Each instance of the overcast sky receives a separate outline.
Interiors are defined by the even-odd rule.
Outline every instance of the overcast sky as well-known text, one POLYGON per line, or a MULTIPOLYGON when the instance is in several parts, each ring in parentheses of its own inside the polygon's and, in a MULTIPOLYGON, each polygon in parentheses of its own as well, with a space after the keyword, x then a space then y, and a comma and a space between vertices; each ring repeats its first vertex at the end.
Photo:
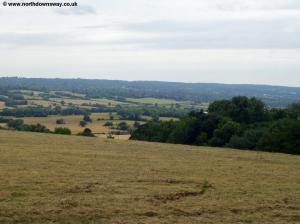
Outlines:
MULTIPOLYGON (((154 80, 192 82, 246 83, 300 86, 300 0, 78 0, 78 7, 68 8, 41 8, 33 7, 21 8, 0 6, 0 76, 8 76, 82 78, 136 80, 154 80)), ((57 2, 57 0, 38 0, 42 2, 57 2)), ((17 2, 22 0, 7 0, 7 2, 17 2)))

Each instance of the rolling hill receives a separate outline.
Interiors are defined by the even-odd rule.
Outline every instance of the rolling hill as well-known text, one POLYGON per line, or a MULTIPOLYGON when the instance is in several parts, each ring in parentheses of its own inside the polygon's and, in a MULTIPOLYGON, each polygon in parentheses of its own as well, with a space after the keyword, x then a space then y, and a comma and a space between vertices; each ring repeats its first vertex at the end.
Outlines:
POLYGON ((240 151, 228 149, 210 148, 154 143, 131 141, 122 141, 80 137, 6 131, 0 131, 0 223, 188 223, 300 223, 300 156, 259 152, 240 151))
POLYGON ((255 97, 262 100, 271 107, 284 107, 292 103, 300 101, 300 87, 271 86, 267 85, 242 85, 206 83, 183 83, 169 82, 147 81, 135 81, 131 82, 127 81, 109 80, 68 79, 54 79, 32 78, 2 77, 0 80, 0 92, 7 89, 17 89, 43 91, 61 91, 61 90, 84 94, 91 98, 95 97, 122 98, 152 98, 180 100, 191 100, 197 103, 204 102, 210 102, 223 99, 229 99, 235 96, 240 96, 255 97))

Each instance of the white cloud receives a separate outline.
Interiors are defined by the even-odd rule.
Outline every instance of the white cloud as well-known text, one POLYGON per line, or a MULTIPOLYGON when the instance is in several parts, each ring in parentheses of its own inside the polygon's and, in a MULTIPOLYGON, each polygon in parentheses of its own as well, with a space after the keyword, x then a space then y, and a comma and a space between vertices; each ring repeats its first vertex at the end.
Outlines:
POLYGON ((298 65, 300 50, 300 2, 296 0, 164 0, 157 1, 149 0, 80 0, 78 8, 18 8, 0 7, 0 74, 4 75, 33 74, 63 74, 71 76, 84 75, 95 78, 97 74, 103 74, 105 78, 140 79, 149 79, 148 75, 154 79, 186 81, 242 82, 244 81, 256 83, 281 83, 300 85, 300 65, 298 65))

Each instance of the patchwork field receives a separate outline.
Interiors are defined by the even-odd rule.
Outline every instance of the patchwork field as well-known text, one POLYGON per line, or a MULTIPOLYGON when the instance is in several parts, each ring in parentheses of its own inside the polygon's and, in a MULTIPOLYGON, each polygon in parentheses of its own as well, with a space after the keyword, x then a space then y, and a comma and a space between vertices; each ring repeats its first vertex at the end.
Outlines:
POLYGON ((258 223, 270 224, 283 223, 300 223, 300 157, 290 155, 243 151, 141 142, 109 140, 71 136, 0 131, 0 223, 140 223, 258 223))
POLYGON ((51 101, 54 102, 61 103, 63 100, 66 105, 68 104, 72 104, 75 105, 80 106, 84 104, 89 105, 93 105, 97 104, 107 106, 125 105, 127 103, 105 99, 91 99, 93 100, 78 99, 60 98, 51 98, 51 101))
POLYGON ((43 100, 28 100, 28 106, 41 106, 45 107, 54 106, 61 106, 61 103, 60 102, 56 102, 43 100))
POLYGON ((130 102, 146 104, 152 104, 169 105, 179 103, 183 103, 175 100, 164 99, 152 98, 127 98, 127 101, 130 102))
MULTIPOLYGON (((35 124, 39 123, 45 126, 52 131, 57 127, 66 127, 70 129, 72 133, 73 134, 77 134, 87 128, 91 129, 93 133, 94 133, 98 136, 102 137, 106 137, 105 135, 103 136, 103 134, 107 134, 112 130, 108 128, 103 125, 108 121, 112 122, 116 125, 121 122, 122 122, 122 120, 118 120, 118 116, 114 113, 113 115, 116 120, 109 120, 110 116, 109 113, 94 113, 90 116, 93 121, 92 123, 88 123, 85 127, 81 127, 79 124, 83 117, 82 115, 62 116, 35 117, 26 117, 21 119, 23 119, 25 124, 35 124), (56 120, 63 118, 65 122, 65 124, 58 124, 57 125, 56 120)), ((119 138, 117 139, 128 139, 130 135, 127 135, 123 136, 118 136, 119 138)), ((134 121, 127 121, 125 122, 129 125, 133 125, 134 121)))

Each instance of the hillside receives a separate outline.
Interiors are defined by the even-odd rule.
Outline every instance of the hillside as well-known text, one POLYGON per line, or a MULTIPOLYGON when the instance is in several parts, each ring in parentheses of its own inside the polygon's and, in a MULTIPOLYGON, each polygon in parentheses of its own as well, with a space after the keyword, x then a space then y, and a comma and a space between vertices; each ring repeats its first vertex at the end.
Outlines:
POLYGON ((114 98, 120 98, 124 100, 124 98, 148 98, 150 97, 162 99, 185 100, 190 100, 197 103, 208 102, 223 99, 229 99, 235 96, 240 96, 255 97, 260 99, 270 106, 275 107, 284 107, 295 102, 300 101, 300 88, 279 86, 257 85, 235 85, 225 84, 203 83, 185 83, 167 82, 145 81, 132 81, 134 82, 111 80, 99 80, 77 79, 53 79, 31 78, 4 78, 0 78, 0 96, 1 94, 1 89, 21 89, 41 91, 69 91, 84 94, 91 98, 105 97, 114 98))
POLYGON ((16 132, 0 131, 0 223, 274 223, 300 223, 300 157, 290 155, 208 148, 130 141, 102 140, 98 138, 92 138, 16 132))

